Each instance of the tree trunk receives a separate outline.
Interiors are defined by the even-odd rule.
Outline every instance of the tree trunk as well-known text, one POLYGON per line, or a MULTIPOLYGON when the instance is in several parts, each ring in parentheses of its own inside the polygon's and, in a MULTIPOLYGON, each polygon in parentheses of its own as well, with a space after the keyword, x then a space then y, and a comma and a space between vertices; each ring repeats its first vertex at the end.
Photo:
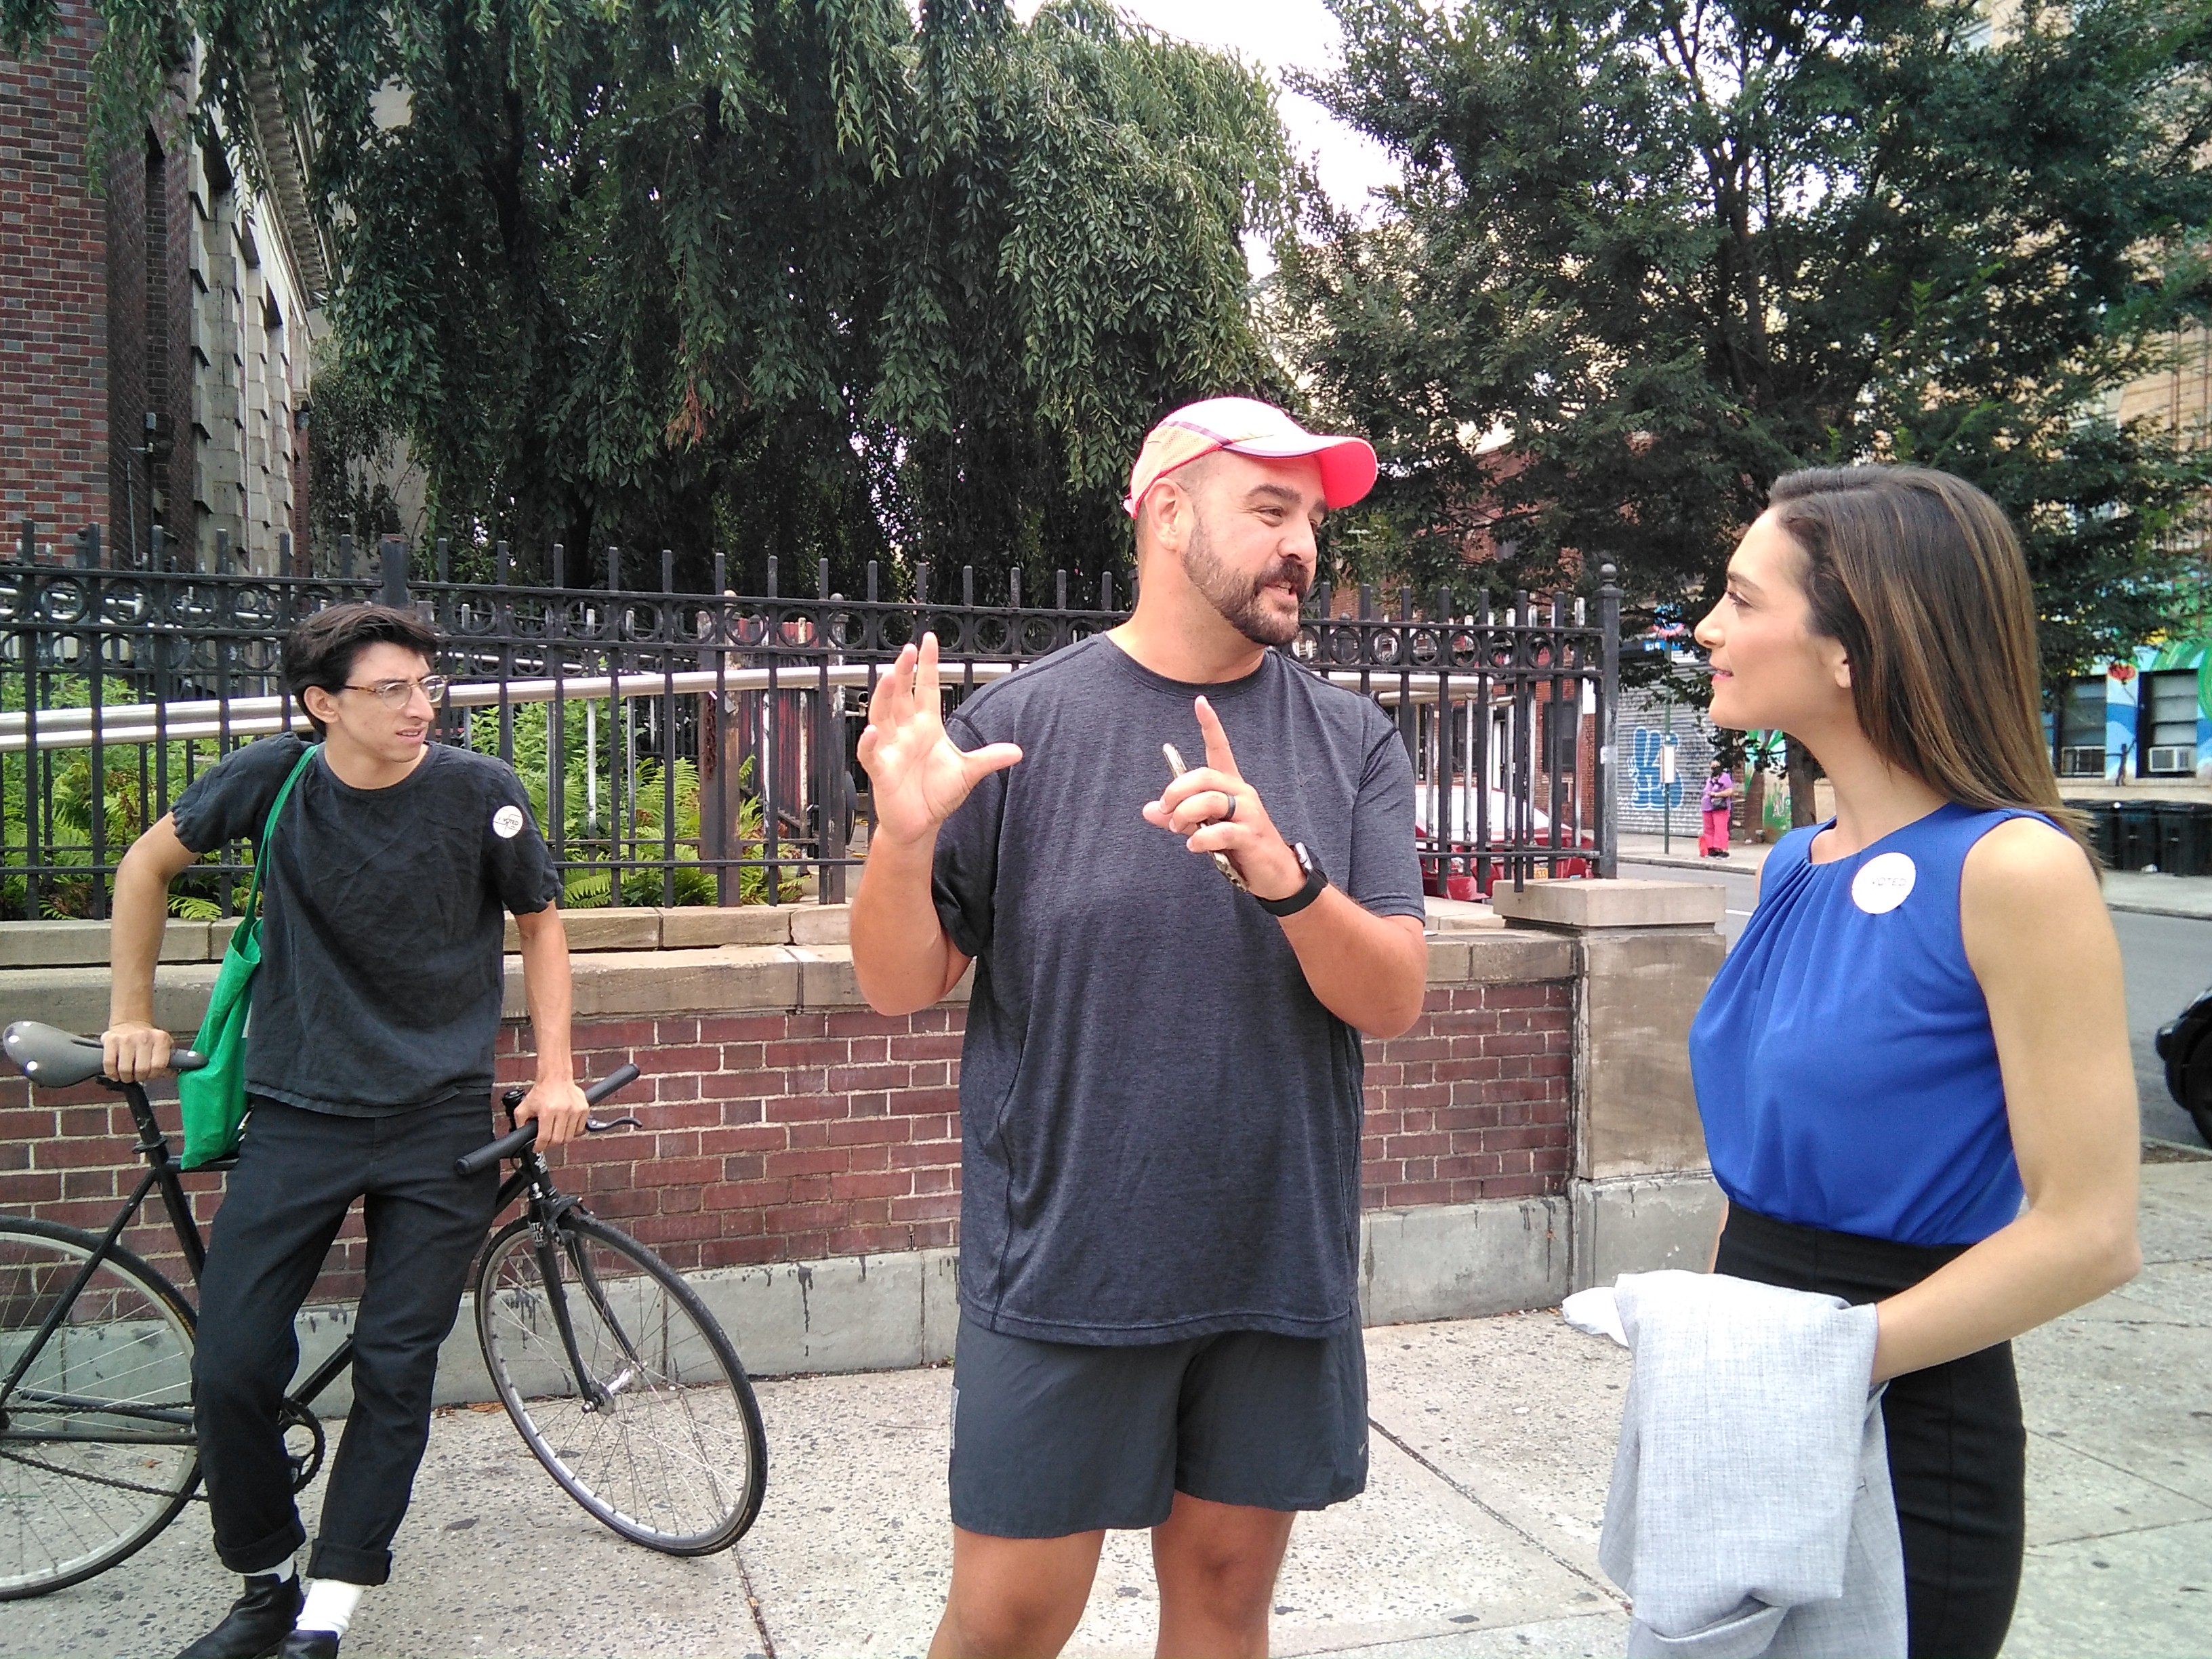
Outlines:
POLYGON ((1743 795, 1743 839, 1753 843, 1763 843, 1766 839, 1765 829, 1765 805, 1769 781, 1768 774, 1761 768, 1748 767, 1745 780, 1743 795))
POLYGON ((1787 744, 1787 775, 1790 785, 1792 828, 1807 826, 1817 822, 1814 783, 1824 774, 1816 757, 1798 741, 1791 738, 1787 744))

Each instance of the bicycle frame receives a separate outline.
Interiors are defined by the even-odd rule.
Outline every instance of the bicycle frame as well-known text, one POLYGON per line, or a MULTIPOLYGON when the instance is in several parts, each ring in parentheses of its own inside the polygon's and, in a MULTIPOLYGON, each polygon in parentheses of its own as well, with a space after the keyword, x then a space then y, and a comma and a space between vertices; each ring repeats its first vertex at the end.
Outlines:
MULTIPOLYGON (((0 1403, 13 1398, 25 1376, 99 1267, 116 1251, 123 1234, 153 1192, 159 1190, 166 1214, 195 1285, 205 1262, 205 1243, 180 1180, 181 1173, 142 1084, 123 1084, 122 1093, 139 1136, 132 1149, 149 1166, 77 1274, 0 1384, 0 1403)), ((177 1433, 123 1437, 130 1443, 170 1444, 193 1443, 191 1412, 55 1397, 43 1402, 57 1407, 98 1407, 105 1417, 129 1416, 169 1426, 177 1433)), ((309 1376, 289 1401, 302 1407, 311 1403, 351 1365, 355 1343, 349 1334, 309 1376)), ((93 1438, 112 1443, 119 1438, 114 1434, 87 1436, 56 1434, 27 1437, 59 1440, 93 1438)), ((182 1307, 188 1323, 197 1326, 197 1309, 188 1300, 182 1307)), ((209 1167, 227 1167, 227 1161, 209 1167)))
MULTIPOLYGON (((68 1289, 0 1382, 0 1404, 14 1397, 25 1376, 102 1262, 110 1258, 150 1194, 157 1191, 195 1285, 207 1258, 205 1243, 180 1180, 181 1173, 143 1085, 133 1081, 121 1088, 139 1136, 132 1149, 149 1166, 68 1289)), ((535 1147, 526 1150, 499 1188, 494 1215, 526 1198, 541 1273, 550 1286, 558 1290, 563 1279, 553 1223, 580 1201, 560 1192, 535 1147)), ((192 1443, 191 1412, 54 1396, 40 1403, 58 1408, 99 1408, 103 1416, 139 1419, 167 1431, 137 1436, 17 1433, 27 1438, 154 1444, 192 1443)), ((288 1404, 305 1408, 352 1365, 356 1340, 349 1334, 287 1398, 288 1404)), ((551 1306, 566 1357, 592 1410, 607 1404, 610 1397, 593 1378, 576 1342, 565 1297, 556 1295, 551 1306)), ((635 1346, 611 1310, 586 1261, 577 1260, 575 1278, 629 1358, 637 1360, 635 1346)), ((188 1301, 182 1305, 187 1322, 197 1327, 197 1309, 188 1301)), ((229 1160, 219 1160, 207 1168, 228 1168, 229 1160)))

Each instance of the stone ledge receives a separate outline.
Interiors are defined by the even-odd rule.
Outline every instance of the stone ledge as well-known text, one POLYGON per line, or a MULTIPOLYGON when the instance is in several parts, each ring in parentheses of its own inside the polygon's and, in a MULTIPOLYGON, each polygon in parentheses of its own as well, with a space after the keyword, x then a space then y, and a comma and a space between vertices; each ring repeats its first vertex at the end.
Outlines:
MULTIPOLYGON (((108 1018, 112 975, 105 965, 40 969, 0 969, 0 1025, 18 1019, 37 1020, 70 1031, 89 1034, 103 1030, 108 1018)), ((184 1040, 198 1031, 218 972, 217 963, 163 963, 156 971, 154 1015, 156 1023, 184 1040)))
POLYGON ((1727 1202, 1709 1171, 1700 1169, 1622 1180, 1572 1181, 1569 1195, 1574 1229, 1572 1286, 1576 1291, 1613 1283, 1622 1273, 1676 1268, 1701 1273, 1707 1269, 1727 1202))
MULTIPOLYGON (((848 945, 727 945, 689 949, 580 951, 571 957, 576 1019, 668 1015, 847 1010, 865 1007, 852 967, 848 945)), ((1429 940, 1431 988, 1569 980, 1577 971, 1571 939, 1501 930, 1429 940)), ((27 1018, 76 1031, 98 1031, 107 1019, 110 975, 104 965, 0 969, 0 1022, 27 1018)), ((188 1036, 198 1030, 217 971, 214 963, 164 963, 156 973, 155 1017, 166 1029, 188 1036)), ((520 958, 507 957, 502 1017, 518 1020, 527 1014, 520 958)), ((964 1004, 970 992, 972 969, 942 1000, 964 1004)))
MULTIPOLYGON (((619 907, 562 912, 571 950, 577 953, 701 949, 726 946, 843 945, 849 939, 849 906, 793 904, 775 906, 647 908, 619 907)), ((0 971, 107 965, 112 960, 109 922, 82 921, 0 921, 0 971)), ((220 961, 235 921, 196 921, 171 919, 165 930, 160 960, 167 963, 220 961)), ((504 950, 510 955, 520 950, 520 936, 511 916, 506 922, 504 950)))
MULTIPOLYGON (((849 943, 850 905, 798 904, 726 907, 615 907, 564 910, 563 920, 572 951, 576 953, 794 945, 841 945, 849 943)), ((106 965, 112 960, 108 922, 84 921, 0 921, 0 970, 106 965)), ((212 922, 172 920, 166 925, 161 961, 179 963, 219 961, 236 923, 228 920, 212 922)), ((1505 920, 1486 903, 1431 898, 1427 902, 1430 935, 1458 936, 1505 928, 1505 920)), ((510 956, 520 950, 520 935, 511 916, 505 925, 504 949, 510 956)))
POLYGON ((1517 892, 1502 882, 1492 893, 1492 908, 1512 927, 1578 932, 1635 928, 1690 928, 1709 932, 1719 927, 1725 914, 1725 889, 1717 885, 1656 880, 1583 880, 1531 882, 1517 892))

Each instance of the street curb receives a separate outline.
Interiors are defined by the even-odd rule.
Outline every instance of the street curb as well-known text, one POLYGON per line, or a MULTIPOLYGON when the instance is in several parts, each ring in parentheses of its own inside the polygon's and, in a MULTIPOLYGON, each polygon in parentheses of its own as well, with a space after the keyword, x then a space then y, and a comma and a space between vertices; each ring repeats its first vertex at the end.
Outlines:
POLYGON ((2107 899, 2106 908, 2113 912, 2212 922, 2212 915, 2204 911, 2172 908, 2124 901, 2115 901, 2107 899))

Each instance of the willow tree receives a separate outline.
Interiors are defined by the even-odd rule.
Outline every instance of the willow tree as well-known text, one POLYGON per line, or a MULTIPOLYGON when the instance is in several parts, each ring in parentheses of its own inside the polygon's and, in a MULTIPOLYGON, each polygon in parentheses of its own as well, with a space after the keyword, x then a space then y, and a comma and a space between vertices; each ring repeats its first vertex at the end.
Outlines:
MULTIPOLYGON (((427 476, 434 526, 465 550, 505 537, 524 550, 627 548, 644 576, 673 547, 690 582, 719 549, 747 585, 779 554, 787 571, 825 557, 848 591, 866 558, 977 565, 998 592, 1005 571, 1075 568, 1089 584, 1125 545, 1115 499, 1137 439, 1164 404, 1228 389, 1283 390, 1251 325, 1241 237, 1279 229, 1290 209, 1290 166, 1267 84, 1243 64, 1142 29, 1095 0, 1062 0, 1020 25, 1001 0, 930 0, 916 19, 900 0, 99 0, 109 31, 98 75, 101 131, 123 146, 188 67, 202 123, 255 171, 253 99, 276 90, 312 138, 312 185, 341 250, 331 368, 353 409, 372 412, 427 476)), ((0 0, 1 46, 33 51, 54 0, 0 0)))

